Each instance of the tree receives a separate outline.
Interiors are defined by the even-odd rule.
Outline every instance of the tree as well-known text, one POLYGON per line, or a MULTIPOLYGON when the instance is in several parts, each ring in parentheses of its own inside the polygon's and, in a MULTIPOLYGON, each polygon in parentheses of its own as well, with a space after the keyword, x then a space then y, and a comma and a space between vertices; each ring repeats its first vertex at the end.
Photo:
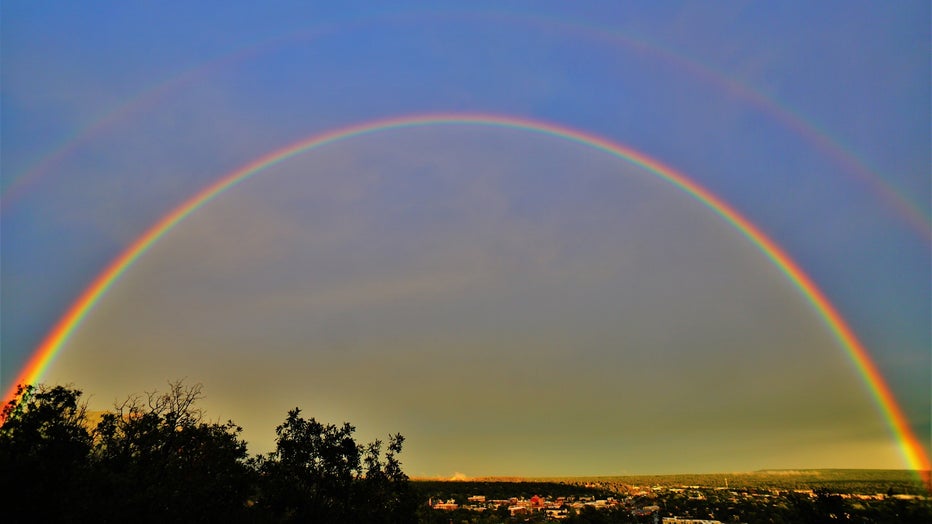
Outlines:
POLYGON ((347 423, 337 427, 301 417, 297 407, 277 429, 277 449, 267 456, 247 460, 246 444, 240 437, 242 429, 230 421, 223 423, 206 421, 197 403, 203 397, 200 385, 188 386, 179 381, 169 383, 168 391, 131 397, 104 415, 95 428, 90 427, 80 391, 70 387, 22 386, 17 397, 0 411, 0 502, 8 514, 27 515, 38 522, 217 522, 307 521, 322 522, 409 522, 415 519, 416 500, 398 459, 404 439, 400 434, 390 435, 384 462, 380 440, 362 447, 353 439, 354 427, 347 423))
POLYGON ((296 408, 288 412, 285 422, 276 428, 276 450, 257 460, 257 468, 261 479, 259 504, 279 519, 288 521, 339 522, 413 522, 416 502, 397 458, 402 448, 403 436, 391 435, 386 464, 381 461, 381 441, 376 441, 365 446, 357 444, 353 437, 355 428, 346 422, 341 426, 320 423, 313 418, 307 419, 300 416, 301 410, 296 408))
POLYGON ((166 393, 150 392, 145 398, 131 397, 104 416, 96 430, 95 463, 99 490, 112 494, 111 501, 100 511, 113 521, 148 519, 199 522, 235 519, 245 512, 252 482, 251 471, 247 464, 246 443, 239 438, 242 429, 230 421, 223 424, 203 421, 203 412, 195 405, 202 397, 201 385, 187 386, 181 381, 169 383, 169 389, 166 393))
POLYGON ((359 487, 360 494, 359 498, 360 520, 368 522, 402 522, 414 520, 418 503, 417 496, 411 488, 407 476, 402 470, 398 455, 402 450, 404 438, 399 432, 390 436, 384 465, 380 459, 382 442, 377 440, 367 445, 364 461, 365 467, 365 477, 359 487))
POLYGON ((72 512, 83 504, 88 470, 88 459, 92 446, 92 437, 87 427, 86 406, 80 401, 81 391, 63 386, 48 388, 44 386, 20 385, 16 397, 3 408, 0 430, 0 492, 4 509, 11 514, 26 514, 39 521, 68 521, 72 512))

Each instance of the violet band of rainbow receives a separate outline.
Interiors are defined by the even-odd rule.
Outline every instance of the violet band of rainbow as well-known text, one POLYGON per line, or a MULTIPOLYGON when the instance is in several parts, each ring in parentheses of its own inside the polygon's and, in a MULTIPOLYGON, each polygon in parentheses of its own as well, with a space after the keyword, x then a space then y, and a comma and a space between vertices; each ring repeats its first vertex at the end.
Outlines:
POLYGON ((375 120, 313 135, 263 156, 221 177, 161 218, 111 262, 82 293, 41 342, 3 398, 4 405, 15 397, 18 384, 32 384, 36 383, 88 313, 128 268, 158 240, 195 211, 238 183, 272 166, 300 154, 331 143, 359 136, 409 127, 436 125, 470 125, 516 129, 557 137, 598 149, 642 168, 677 187, 713 211, 749 240, 794 284, 816 311, 852 361, 864 381, 894 436, 907 466, 912 470, 925 471, 932 469, 926 450, 916 436, 889 387, 865 348, 834 306, 810 278, 781 247, 736 210, 705 188, 673 169, 633 149, 592 134, 550 123, 510 116, 487 114, 422 114, 375 120))

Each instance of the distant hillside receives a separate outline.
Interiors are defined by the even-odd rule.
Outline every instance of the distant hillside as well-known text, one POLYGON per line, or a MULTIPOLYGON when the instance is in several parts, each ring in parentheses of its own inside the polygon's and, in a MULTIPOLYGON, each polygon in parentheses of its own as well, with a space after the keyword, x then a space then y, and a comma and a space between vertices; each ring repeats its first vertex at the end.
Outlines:
POLYGON ((589 496, 597 498, 605 498, 615 494, 609 488, 595 488, 569 483, 526 480, 474 480, 461 481, 441 480, 413 480, 412 485, 421 499, 426 500, 430 498, 443 500, 454 499, 462 503, 474 495, 485 495, 490 500, 516 497, 528 499, 536 495, 541 496, 564 497, 589 496))
POLYGON ((621 484, 640 486, 688 486, 721 487, 742 488, 791 490, 796 489, 816 489, 825 488, 837 493, 881 493, 914 494, 927 492, 927 486, 928 472, 924 472, 924 477, 918 472, 910 470, 840 469, 808 469, 804 470, 764 470, 749 472, 738 472, 702 474, 638 475, 578 477, 556 477, 529 479, 528 480, 600 485, 621 484))

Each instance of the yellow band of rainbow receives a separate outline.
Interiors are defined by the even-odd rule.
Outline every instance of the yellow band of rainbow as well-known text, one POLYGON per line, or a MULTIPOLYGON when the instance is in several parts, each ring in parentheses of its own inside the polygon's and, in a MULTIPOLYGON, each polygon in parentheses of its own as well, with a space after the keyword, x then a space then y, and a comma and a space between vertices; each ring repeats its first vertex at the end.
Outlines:
POLYGON ((4 405, 15 397, 17 384, 35 384, 75 330, 93 307, 126 270, 158 240, 196 210, 228 189, 255 174, 297 155, 331 143, 363 135, 402 128, 435 125, 470 125, 498 127, 521 130, 558 137, 603 151, 640 167, 677 187, 716 213, 754 244, 799 290, 812 305, 852 360, 867 385, 894 434, 909 469, 924 471, 932 469, 926 450, 916 437, 890 389, 864 347, 838 312, 816 285, 778 245, 747 219, 708 190, 669 167, 635 150, 595 135, 553 124, 510 116, 483 114, 423 114, 375 120, 314 135, 263 156, 223 176, 161 218, 111 262, 82 293, 46 336, 4 396, 4 405))

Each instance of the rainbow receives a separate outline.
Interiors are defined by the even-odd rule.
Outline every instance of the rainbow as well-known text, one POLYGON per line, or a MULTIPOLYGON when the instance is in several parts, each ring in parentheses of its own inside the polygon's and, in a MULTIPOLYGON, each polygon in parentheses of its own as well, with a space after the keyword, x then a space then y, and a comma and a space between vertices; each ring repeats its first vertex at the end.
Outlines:
MULTIPOLYGON (((774 120, 805 139, 819 151, 833 158, 836 163, 865 184, 927 243, 932 242, 932 221, 925 211, 856 156, 853 152, 798 112, 723 73, 671 50, 628 35, 615 29, 609 30, 596 26, 581 24, 539 13, 481 12, 464 11, 446 14, 451 18, 475 17, 480 20, 495 19, 547 28, 623 46, 688 74, 750 104, 774 120)), ((141 92, 107 112, 98 120, 68 137, 59 145, 19 175, 5 177, 11 181, 6 188, 0 188, 0 214, 8 209, 30 185, 89 141, 133 115, 152 109, 161 99, 216 72, 257 57, 261 57, 285 44, 322 37, 342 31, 362 28, 371 23, 441 17, 441 13, 429 12, 366 17, 348 25, 326 24, 311 30, 304 30, 244 47, 206 63, 181 72, 141 92)))
POLYGON ((136 260, 148 251, 156 242, 190 215, 222 193, 256 174, 296 156, 342 140, 404 128, 444 125, 470 125, 521 130, 556 137, 597 149, 640 167, 678 188, 718 215, 755 245, 799 290, 815 309, 853 362, 864 380, 896 439, 906 463, 912 470, 925 471, 932 469, 926 450, 914 433, 891 391, 865 348, 826 296, 784 250, 741 214, 708 190, 671 168, 635 150, 601 137, 554 124, 516 117, 484 114, 426 114, 375 120, 314 135, 267 154, 221 177, 161 218, 111 262, 82 293, 46 336, 4 396, 4 404, 15 398, 17 384, 35 384, 90 311, 136 260))
POLYGON ((657 63, 668 65, 737 98, 745 101, 783 126, 808 141, 816 150, 830 157, 841 167, 865 184, 879 199, 896 211, 902 220, 910 225, 924 242, 932 242, 932 223, 929 216, 911 199, 873 170, 851 150, 787 104, 769 97, 763 93, 715 69, 668 48, 635 38, 617 30, 575 23, 566 20, 537 14, 531 19, 543 25, 550 26, 591 38, 619 44, 653 59, 657 63))

